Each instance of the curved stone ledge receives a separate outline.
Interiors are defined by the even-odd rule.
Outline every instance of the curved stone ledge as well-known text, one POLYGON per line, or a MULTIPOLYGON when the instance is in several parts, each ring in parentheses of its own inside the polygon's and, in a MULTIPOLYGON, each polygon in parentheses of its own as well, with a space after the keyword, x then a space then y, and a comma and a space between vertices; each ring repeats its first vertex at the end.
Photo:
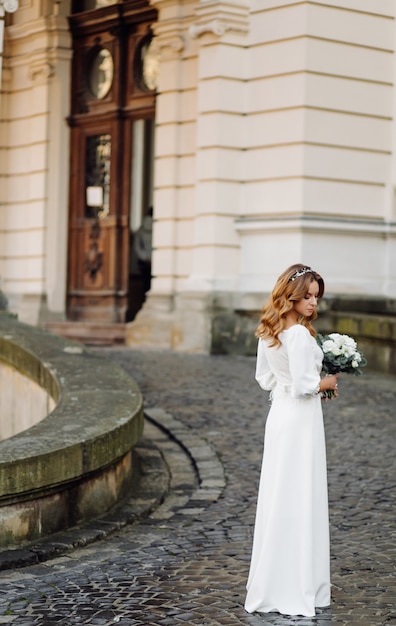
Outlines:
POLYGON ((137 385, 125 371, 91 352, 80 345, 19 322, 10 315, 0 314, 0 360, 11 366, 43 387, 57 403, 55 409, 41 421, 28 429, 0 442, 0 547, 12 545, 63 529, 93 518, 108 510, 130 489, 133 478, 133 465, 132 450, 143 432, 143 400, 137 385))

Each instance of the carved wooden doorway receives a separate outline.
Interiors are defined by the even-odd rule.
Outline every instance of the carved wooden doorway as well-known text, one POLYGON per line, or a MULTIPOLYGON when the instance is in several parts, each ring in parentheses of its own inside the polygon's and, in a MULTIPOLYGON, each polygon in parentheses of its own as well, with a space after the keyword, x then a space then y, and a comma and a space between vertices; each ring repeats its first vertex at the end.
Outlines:
POLYGON ((129 0, 113 4, 105 0, 78 0, 69 21, 73 40, 72 101, 69 123, 71 130, 71 148, 67 312, 68 320, 107 323, 118 323, 132 320, 145 298, 143 283, 134 255, 133 237, 152 204, 152 177, 155 100, 156 59, 152 52, 151 27, 156 18, 156 13, 148 4, 148 0, 129 0))

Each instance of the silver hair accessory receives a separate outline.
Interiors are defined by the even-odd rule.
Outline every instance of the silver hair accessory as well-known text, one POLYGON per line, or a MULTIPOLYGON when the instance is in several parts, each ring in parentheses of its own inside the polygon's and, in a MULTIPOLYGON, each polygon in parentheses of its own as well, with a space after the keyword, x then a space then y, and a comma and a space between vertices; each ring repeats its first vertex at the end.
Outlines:
POLYGON ((292 281, 293 281, 297 278, 306 274, 307 273, 313 273, 313 271, 312 269, 308 267, 304 267, 302 270, 298 270, 290 277, 289 282, 292 281))

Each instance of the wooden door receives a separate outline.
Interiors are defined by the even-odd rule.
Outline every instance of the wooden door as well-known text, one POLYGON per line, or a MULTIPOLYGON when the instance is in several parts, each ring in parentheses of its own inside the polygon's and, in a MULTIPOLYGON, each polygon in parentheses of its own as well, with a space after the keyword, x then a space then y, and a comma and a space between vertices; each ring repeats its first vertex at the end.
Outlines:
POLYGON ((102 322, 124 322, 135 313, 142 301, 142 294, 130 278, 131 235, 132 221, 138 223, 150 203, 150 193, 135 199, 132 172, 137 169, 133 159, 140 158, 133 152, 134 140, 133 135, 136 124, 154 119, 155 105, 155 85, 145 78, 144 61, 152 40, 151 27, 157 15, 144 0, 131 0, 93 10, 77 13, 69 18, 73 42, 72 111, 68 121, 71 129, 71 151, 67 313, 69 319, 102 322))

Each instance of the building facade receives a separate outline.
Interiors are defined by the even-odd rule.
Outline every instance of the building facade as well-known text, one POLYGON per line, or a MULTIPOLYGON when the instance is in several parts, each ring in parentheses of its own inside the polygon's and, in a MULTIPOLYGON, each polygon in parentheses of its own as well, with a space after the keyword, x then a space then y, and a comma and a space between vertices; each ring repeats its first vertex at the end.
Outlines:
POLYGON ((127 344, 190 351, 211 351, 219 334, 225 342, 245 317, 258 311, 279 273, 292 262, 310 264, 325 277, 328 295, 362 304, 374 301, 389 308, 396 299, 396 243, 395 6, 391 0, 336 0, 297 1, 267 0, 78 0, 21 0, 12 14, 3 0, 3 42, 0 114, 0 277, 11 308, 29 323, 122 325, 127 344), (153 210, 151 286, 145 294, 135 245, 137 232, 152 206, 153 210))

